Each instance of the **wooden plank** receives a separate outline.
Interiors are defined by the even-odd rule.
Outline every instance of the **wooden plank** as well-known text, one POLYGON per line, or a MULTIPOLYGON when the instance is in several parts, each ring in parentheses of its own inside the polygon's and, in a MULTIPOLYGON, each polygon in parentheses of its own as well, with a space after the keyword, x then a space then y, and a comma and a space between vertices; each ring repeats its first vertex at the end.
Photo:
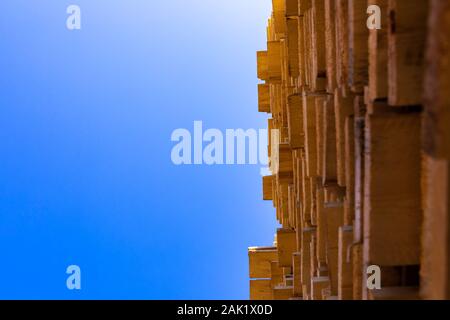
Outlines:
POLYGON ((271 284, 270 279, 252 279, 254 280, 250 280, 250 300, 270 300, 273 298, 271 284))
POLYGON ((450 298, 449 259, 450 259, 449 210, 449 188, 449 162, 446 160, 439 160, 429 156, 425 156, 423 164, 423 182, 424 204, 424 219, 422 237, 421 264, 422 264, 421 277, 422 288, 421 292, 423 299, 437 299, 442 300, 450 298))
POLYGON ((317 221, 316 202, 316 197, 317 183, 317 179, 316 177, 312 177, 308 179, 308 181, 310 186, 309 190, 310 194, 310 199, 311 203, 310 208, 311 206, 310 217, 310 223, 313 227, 317 225, 317 221))
MULTIPOLYGON (((346 117, 345 126, 345 178, 346 192, 344 208, 344 225, 352 225, 355 218, 355 201, 354 199, 355 191, 355 135, 354 134, 355 122, 354 116, 346 117)), ((359 103, 360 98, 356 98, 356 103, 359 103)))
POLYGON ((271 278, 271 265, 270 267, 271 262, 277 259, 277 252, 276 248, 270 247, 248 247, 249 267, 249 278, 271 278))
POLYGON ((305 224, 309 225, 310 223, 310 218, 311 214, 310 213, 312 209, 311 206, 311 193, 310 188, 311 186, 308 179, 307 178, 306 157, 304 155, 302 158, 302 188, 303 192, 302 197, 302 218, 303 224, 305 224))
POLYGON ((369 115, 366 121, 365 183, 364 216, 364 262, 381 266, 410 265, 420 264, 420 229, 422 221, 420 177, 420 113, 405 114, 392 112, 369 115))
POLYGON ((345 122, 346 118, 354 113, 354 97, 350 95, 344 97, 339 89, 336 89, 334 97, 335 114, 336 126, 336 148, 337 170, 337 181, 340 186, 345 186, 345 135, 344 137, 345 129, 345 122))
POLYGON ((263 179, 263 200, 273 200, 273 189, 272 191, 273 183, 273 178, 275 178, 271 175, 269 176, 264 176, 263 179))
POLYGON ((298 18, 297 17, 293 18, 287 18, 287 36, 288 52, 289 76, 295 78, 299 77, 299 50, 298 43, 299 39, 298 30, 298 18))
POLYGON ((273 261, 270 263, 271 277, 271 287, 272 289, 277 286, 283 283, 283 268, 279 267, 278 261, 273 261))
POLYGON ((349 258, 350 258, 349 251, 351 248, 353 241, 353 228, 350 226, 344 226, 339 228, 339 244, 338 267, 338 294, 339 300, 353 300, 353 277, 352 262, 349 258))
POLYGON ((284 229, 285 228, 289 228, 291 227, 289 222, 289 202, 288 193, 289 183, 282 182, 284 183, 279 183, 278 190, 279 194, 278 199, 279 199, 277 207, 277 210, 279 210, 279 217, 281 217, 280 222, 284 229))
POLYGON ((424 91, 425 98, 424 127, 424 147, 427 154, 436 158, 450 160, 450 89, 450 61, 450 44, 449 35, 450 25, 449 10, 450 4, 446 1, 442 1, 430 0, 431 8, 429 35, 429 47, 427 51, 427 66, 424 91))
POLYGON ((281 117, 281 109, 282 109, 280 105, 281 95, 281 85, 271 83, 270 86, 270 101, 271 111, 273 119, 274 129, 279 129, 280 126, 278 122, 281 117))
POLYGON ((302 297, 302 292, 301 271, 301 254, 300 252, 296 252, 294 253, 293 254, 293 293, 295 297, 302 297))
POLYGON ((292 184, 291 183, 288 187, 288 214, 289 220, 288 227, 294 229, 296 225, 296 220, 295 213, 296 215, 295 206, 295 194, 294 185, 292 184))
POLYGON ((336 20, 335 15, 335 0, 325 0, 324 4, 325 22, 325 53, 326 63, 327 85, 327 93, 333 94, 336 87, 336 41, 335 39, 336 35, 335 24, 336 20))
POLYGON ((316 98, 320 98, 320 96, 304 92, 303 95, 303 124, 305 140, 306 172, 307 177, 315 177, 317 172, 317 158, 316 127, 315 125, 316 121, 316 98))
POLYGON ((313 91, 322 91, 326 89, 326 64, 325 41, 325 15, 324 0, 318 1, 312 1, 312 8, 311 23, 312 31, 311 35, 312 43, 312 82, 311 86, 313 91))
POLYGON ((282 228, 277 230, 277 241, 278 257, 279 267, 292 267, 292 254, 297 250, 296 241, 296 232, 292 229, 288 229, 282 228))
POLYGON ((283 37, 286 32, 286 21, 285 23, 286 15, 286 5, 285 0, 272 0, 273 9, 274 31, 278 36, 283 37))
POLYGON ((324 145, 325 149, 324 151, 323 166, 322 164, 323 170, 322 177, 325 185, 326 184, 337 182, 337 154, 336 127, 335 112, 334 101, 333 96, 329 96, 324 104, 324 128, 325 132, 324 135, 326 140, 324 145))
POLYGON ((450 85, 450 43, 448 35, 450 28, 450 1, 430 0, 430 11, 428 37, 428 47, 426 56, 425 99, 424 125, 423 130, 425 156, 423 167, 424 222, 422 234, 421 281, 422 286, 421 291, 423 299, 450 299, 450 207, 449 169, 450 151, 450 93, 448 89, 450 85))
POLYGON ((304 147, 304 138, 303 119, 303 115, 302 96, 298 94, 289 95, 288 99, 287 112, 288 116, 289 142, 291 149, 298 149, 304 147))
POLYGON ((272 173, 277 174, 293 174, 293 166, 292 151, 288 143, 279 143, 278 148, 274 142, 271 154, 271 162, 273 162, 274 167, 270 169, 272 169, 272 173))
POLYGON ((327 277, 315 277, 311 279, 311 296, 312 300, 322 300, 323 298, 323 290, 324 290, 330 287, 330 279, 327 277))
POLYGON ((298 16, 299 14, 299 0, 285 0, 286 16, 289 17, 298 16))
POLYGON ((346 85, 348 80, 348 45, 349 41, 348 28, 348 0, 335 0, 336 36, 335 38, 336 42, 336 67, 337 85, 339 86, 346 85))
POLYGON ((388 32, 388 65, 389 87, 389 105, 395 106, 421 105, 422 99, 424 72, 424 54, 426 42, 426 35, 428 8, 428 1, 418 0, 402 1, 404 0, 389 0, 389 14, 390 18, 388 32))
POLYGON ((265 113, 269 113, 271 112, 270 105, 270 86, 267 84, 258 84, 258 111, 261 112, 265 113))
POLYGON ((298 10, 299 8, 299 14, 301 15, 305 15, 309 9, 310 10, 312 7, 312 1, 314 0, 299 0, 299 5, 298 10))
POLYGON ((301 268, 301 281, 304 286, 303 289, 303 295, 308 296, 311 292, 310 284, 311 276, 311 267, 310 258, 311 254, 310 249, 310 243, 313 235, 316 231, 316 228, 304 228, 301 233, 302 233, 301 268))
MULTIPOLYGON (((303 193, 303 189, 302 172, 302 158, 301 153, 299 150, 299 155, 297 159, 296 158, 297 177, 296 175, 297 181, 297 190, 296 188, 297 205, 298 211, 300 211, 301 207, 301 201, 303 193)), ((300 215, 297 216, 300 217, 300 215)))
POLYGON ((278 286, 273 289, 273 299, 276 300, 288 300, 293 297, 293 288, 292 286, 288 286, 280 285, 282 286, 278 286))
POLYGON ((343 224, 343 208, 342 204, 334 203, 326 203, 324 208, 325 213, 327 228, 327 261, 329 272, 331 287, 331 293, 333 296, 338 294, 338 260, 339 238, 339 229, 343 224))
POLYGON ((353 300, 363 300, 363 292, 367 291, 367 287, 365 284, 363 285, 365 279, 364 277, 366 274, 363 269, 363 248, 362 244, 354 244, 351 249, 352 259, 353 283, 353 300))
POLYGON ((257 75, 260 80, 266 81, 269 79, 268 74, 268 56, 267 51, 258 51, 257 54, 257 75))
POLYGON ((317 243, 316 237, 316 233, 312 234, 311 240, 309 244, 310 248, 310 274, 311 278, 315 277, 317 273, 318 267, 318 263, 316 249, 316 241, 317 243))
MULTIPOLYGON (((281 81, 282 85, 283 95, 282 99, 285 100, 287 94, 288 95, 289 95, 288 90, 290 89, 290 85, 289 85, 291 78, 289 72, 289 53, 288 34, 284 37, 280 39, 281 49, 280 53, 281 61, 281 81)), ((286 34, 288 32, 287 28, 286 30, 286 34)), ((287 25, 287 20, 286 23, 287 25)))
POLYGON ((355 145, 355 164, 354 162, 355 170, 354 174, 355 176, 355 188, 354 197, 355 207, 354 211, 355 215, 354 226, 354 243, 362 243, 363 239, 364 213, 363 215, 364 201, 364 176, 365 168, 364 161, 365 139, 365 118, 361 114, 355 115, 354 137, 355 145))
POLYGON ((325 130, 324 109, 324 105, 327 99, 327 95, 322 97, 317 97, 315 100, 315 111, 316 120, 315 124, 316 134, 315 133, 316 139, 316 160, 317 160, 315 177, 322 177, 323 172, 323 168, 325 165, 325 146, 326 142, 325 135, 325 130))
POLYGON ((367 10, 367 1, 355 0, 349 0, 348 2, 349 16, 348 14, 349 31, 348 35, 349 39, 349 50, 348 55, 349 59, 348 68, 348 83, 354 93, 363 93, 365 87, 368 83, 368 54, 369 56, 368 45, 369 29, 365 26, 367 18, 366 12, 367 10))
POLYGON ((327 260, 326 252, 327 248, 327 230, 324 201, 324 186, 319 186, 316 191, 317 209, 316 207, 317 213, 317 249, 316 247, 317 258, 320 265, 325 265, 327 260))
POLYGON ((387 14, 388 10, 388 0, 369 0, 368 5, 376 5, 380 7, 382 15, 381 22, 381 29, 377 29, 369 30, 369 97, 371 101, 378 99, 384 99, 388 97, 388 34, 388 18, 387 14))
POLYGON ((306 81, 305 82, 305 86, 309 87, 312 86, 312 53, 312 34, 311 36, 312 30, 311 20, 312 10, 310 9, 305 12, 304 17, 304 25, 303 23, 304 31, 303 35, 304 39, 304 61, 306 81))
POLYGON ((273 41, 278 39, 278 37, 275 32, 274 20, 273 13, 269 19, 268 18, 268 23, 266 31, 267 33, 267 40, 269 41, 273 41))
POLYGON ((281 41, 268 41, 267 44, 267 63, 268 67, 267 68, 268 72, 267 77, 268 77, 267 82, 276 83, 281 82, 282 71, 281 48, 281 41))
POLYGON ((299 87, 301 86, 305 86, 306 84, 305 61, 305 57, 304 53, 306 49, 305 48, 305 38, 304 31, 305 33, 304 22, 304 17, 299 15, 298 20, 298 48, 299 52, 298 56, 299 64, 299 84, 298 82, 299 87))

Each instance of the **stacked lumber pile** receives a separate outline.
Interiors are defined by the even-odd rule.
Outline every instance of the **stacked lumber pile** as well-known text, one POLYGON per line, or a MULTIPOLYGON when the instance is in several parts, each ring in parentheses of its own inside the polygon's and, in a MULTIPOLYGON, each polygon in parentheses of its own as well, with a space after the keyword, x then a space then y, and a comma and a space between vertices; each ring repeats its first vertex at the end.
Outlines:
POLYGON ((273 246, 266 248, 249 248, 251 299, 349 300, 354 299, 446 299, 450 297, 449 259, 449 205, 450 107, 450 0, 273 0, 273 12, 267 26, 267 50, 257 53, 258 79, 259 111, 269 114, 269 155, 272 175, 263 177, 263 199, 273 202, 280 225, 273 246), (372 265, 381 268, 381 289, 368 289, 367 282, 372 265), (381 8, 381 29, 369 29, 368 18, 381 8))

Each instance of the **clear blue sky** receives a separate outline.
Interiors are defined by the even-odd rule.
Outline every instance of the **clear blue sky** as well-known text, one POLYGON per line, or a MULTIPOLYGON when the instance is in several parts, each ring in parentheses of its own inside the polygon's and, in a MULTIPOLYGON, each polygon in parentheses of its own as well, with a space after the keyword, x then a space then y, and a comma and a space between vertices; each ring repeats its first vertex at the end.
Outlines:
POLYGON ((0 5, 0 298, 57 299, 248 299, 247 246, 271 244, 276 224, 271 204, 262 201, 260 166, 174 166, 170 160, 172 130, 179 128, 192 128, 193 120, 202 120, 206 128, 266 128, 266 116, 257 113, 257 88, 255 51, 265 48, 265 30, 271 0, 70 0, 1 0, 0 5), (66 289, 66 267, 72 264, 80 265, 82 272, 82 291, 76 292, 66 289), (66 7, 71 4, 80 5, 82 12, 82 31, 66 30, 66 7))

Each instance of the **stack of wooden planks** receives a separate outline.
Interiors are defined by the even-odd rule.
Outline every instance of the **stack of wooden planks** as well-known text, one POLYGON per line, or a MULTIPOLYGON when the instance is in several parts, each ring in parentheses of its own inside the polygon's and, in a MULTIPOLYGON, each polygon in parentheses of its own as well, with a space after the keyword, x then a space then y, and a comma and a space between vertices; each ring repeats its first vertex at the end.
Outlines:
POLYGON ((263 199, 273 202, 280 225, 273 246, 268 248, 250 248, 250 299, 356 300, 365 299, 450 299, 449 177, 450 135, 450 0, 273 0, 273 12, 267 26, 267 50, 257 53, 258 79, 259 111, 269 114, 269 155, 272 175, 263 177, 263 199), (372 275, 373 266, 380 267, 381 289, 368 286, 372 275))

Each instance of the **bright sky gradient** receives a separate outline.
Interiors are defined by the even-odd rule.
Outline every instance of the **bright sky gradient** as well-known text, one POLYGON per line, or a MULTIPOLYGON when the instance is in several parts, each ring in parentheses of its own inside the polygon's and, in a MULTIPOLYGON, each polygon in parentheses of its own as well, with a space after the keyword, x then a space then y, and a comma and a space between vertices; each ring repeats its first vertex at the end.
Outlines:
POLYGON ((206 128, 265 128, 267 116, 257 113, 256 50, 265 49, 265 29, 270 9, 271 0, 39 0, 1 0, 0 5, 0 299, 248 299, 247 246, 271 244, 276 225, 271 203, 262 201, 260 166, 174 166, 170 160, 172 131, 178 128, 192 129, 194 120, 202 120, 206 128), (72 264, 80 265, 82 272, 82 291, 69 291, 66 287, 66 267, 72 264), (66 8, 71 4, 80 5, 82 12, 82 31, 69 31, 66 27, 66 8))

